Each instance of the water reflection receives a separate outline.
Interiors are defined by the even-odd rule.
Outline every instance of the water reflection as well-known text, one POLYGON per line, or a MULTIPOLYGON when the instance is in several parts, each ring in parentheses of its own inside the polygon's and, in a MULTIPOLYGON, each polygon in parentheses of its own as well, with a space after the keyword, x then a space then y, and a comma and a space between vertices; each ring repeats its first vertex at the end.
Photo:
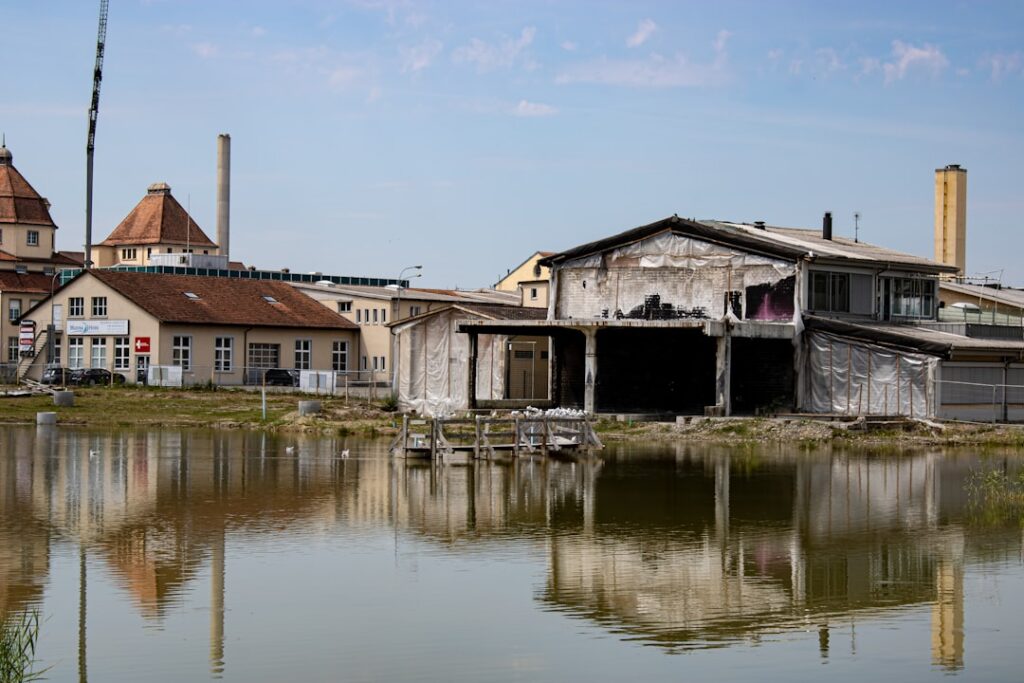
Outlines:
POLYGON ((89 567, 109 572, 146 622, 159 624, 202 576, 209 576, 209 673, 216 677, 225 672, 225 597, 236 571, 227 566, 228 549, 271 539, 286 545, 316 535, 390 529, 396 539, 413 537, 456 555, 525 544, 524 553, 544 558, 546 577, 536 590, 536 600, 546 609, 598 624, 620 635, 676 651, 759 639, 765 634, 794 629, 817 631, 820 654, 828 657, 834 625, 915 607, 931 608, 931 657, 934 664, 952 671, 964 667, 964 571, 967 564, 1021 554, 1020 531, 968 532, 962 521, 966 502, 963 481, 980 458, 930 453, 885 457, 823 452, 743 451, 681 445, 609 450, 601 460, 581 462, 527 461, 440 467, 387 458, 382 444, 358 444, 340 439, 284 439, 262 434, 159 431, 101 434, 44 428, 7 428, 0 433, 0 615, 42 603, 55 545, 73 543, 80 553, 78 674, 86 680, 88 608, 89 567), (346 447, 359 457, 340 457, 346 447))

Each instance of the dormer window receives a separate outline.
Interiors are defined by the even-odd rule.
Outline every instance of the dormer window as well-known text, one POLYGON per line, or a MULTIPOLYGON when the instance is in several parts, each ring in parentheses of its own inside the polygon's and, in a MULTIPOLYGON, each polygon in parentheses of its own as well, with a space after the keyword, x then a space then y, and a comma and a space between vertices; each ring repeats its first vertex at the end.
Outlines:
POLYGON ((15 266, 15 272, 18 274, 27 274, 28 270, 27 271, 27 266, 19 264, 15 266))
POLYGON ((39 246, 39 231, 35 230, 27 230, 26 240, 27 246, 39 246))

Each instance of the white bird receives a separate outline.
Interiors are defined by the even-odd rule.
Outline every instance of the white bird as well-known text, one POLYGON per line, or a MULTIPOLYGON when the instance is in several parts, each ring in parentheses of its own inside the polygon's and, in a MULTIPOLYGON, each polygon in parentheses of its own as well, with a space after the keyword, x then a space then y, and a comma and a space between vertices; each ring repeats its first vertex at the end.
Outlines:
POLYGON ((350 454, 348 449, 347 448, 341 451, 340 457, 344 459, 348 458, 350 454))
POLYGON ((287 454, 292 455, 290 454, 294 454, 295 450, 295 446, 287 446, 285 450, 287 454))

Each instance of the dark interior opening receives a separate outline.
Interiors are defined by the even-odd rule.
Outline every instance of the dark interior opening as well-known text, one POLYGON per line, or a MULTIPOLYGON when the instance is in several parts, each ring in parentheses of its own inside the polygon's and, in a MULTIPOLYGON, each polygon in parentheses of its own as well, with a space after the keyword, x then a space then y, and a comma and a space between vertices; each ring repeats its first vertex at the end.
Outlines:
POLYGON ((596 410, 600 412, 665 412, 679 414, 703 414, 705 406, 715 404, 716 341, 697 329, 607 329, 597 332, 598 376, 596 391, 596 410))
POLYGON ((585 337, 583 333, 572 330, 561 330, 552 335, 555 357, 554 376, 552 380, 554 385, 554 395, 559 406, 569 408, 583 409, 584 405, 585 357, 585 337))
POLYGON ((750 414, 793 410, 794 402, 794 348, 790 339, 777 339, 732 338, 731 394, 733 414, 750 414))

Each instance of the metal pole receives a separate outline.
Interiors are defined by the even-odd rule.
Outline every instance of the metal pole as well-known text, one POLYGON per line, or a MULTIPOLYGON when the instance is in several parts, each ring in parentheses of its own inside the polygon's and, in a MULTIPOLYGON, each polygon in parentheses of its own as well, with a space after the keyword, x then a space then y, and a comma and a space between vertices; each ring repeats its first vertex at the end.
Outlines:
MULTIPOLYGON (((393 318, 393 323, 397 323, 401 318, 401 310, 402 278, 407 271, 412 270, 421 270, 423 265, 407 266, 401 270, 397 279, 397 294, 396 309, 393 318)), ((397 371, 398 365, 396 361, 397 349, 397 341, 396 328, 391 327, 392 343, 392 390, 396 395, 398 391, 398 376, 397 371)), ((415 277, 420 277, 422 273, 418 273, 415 277)))

